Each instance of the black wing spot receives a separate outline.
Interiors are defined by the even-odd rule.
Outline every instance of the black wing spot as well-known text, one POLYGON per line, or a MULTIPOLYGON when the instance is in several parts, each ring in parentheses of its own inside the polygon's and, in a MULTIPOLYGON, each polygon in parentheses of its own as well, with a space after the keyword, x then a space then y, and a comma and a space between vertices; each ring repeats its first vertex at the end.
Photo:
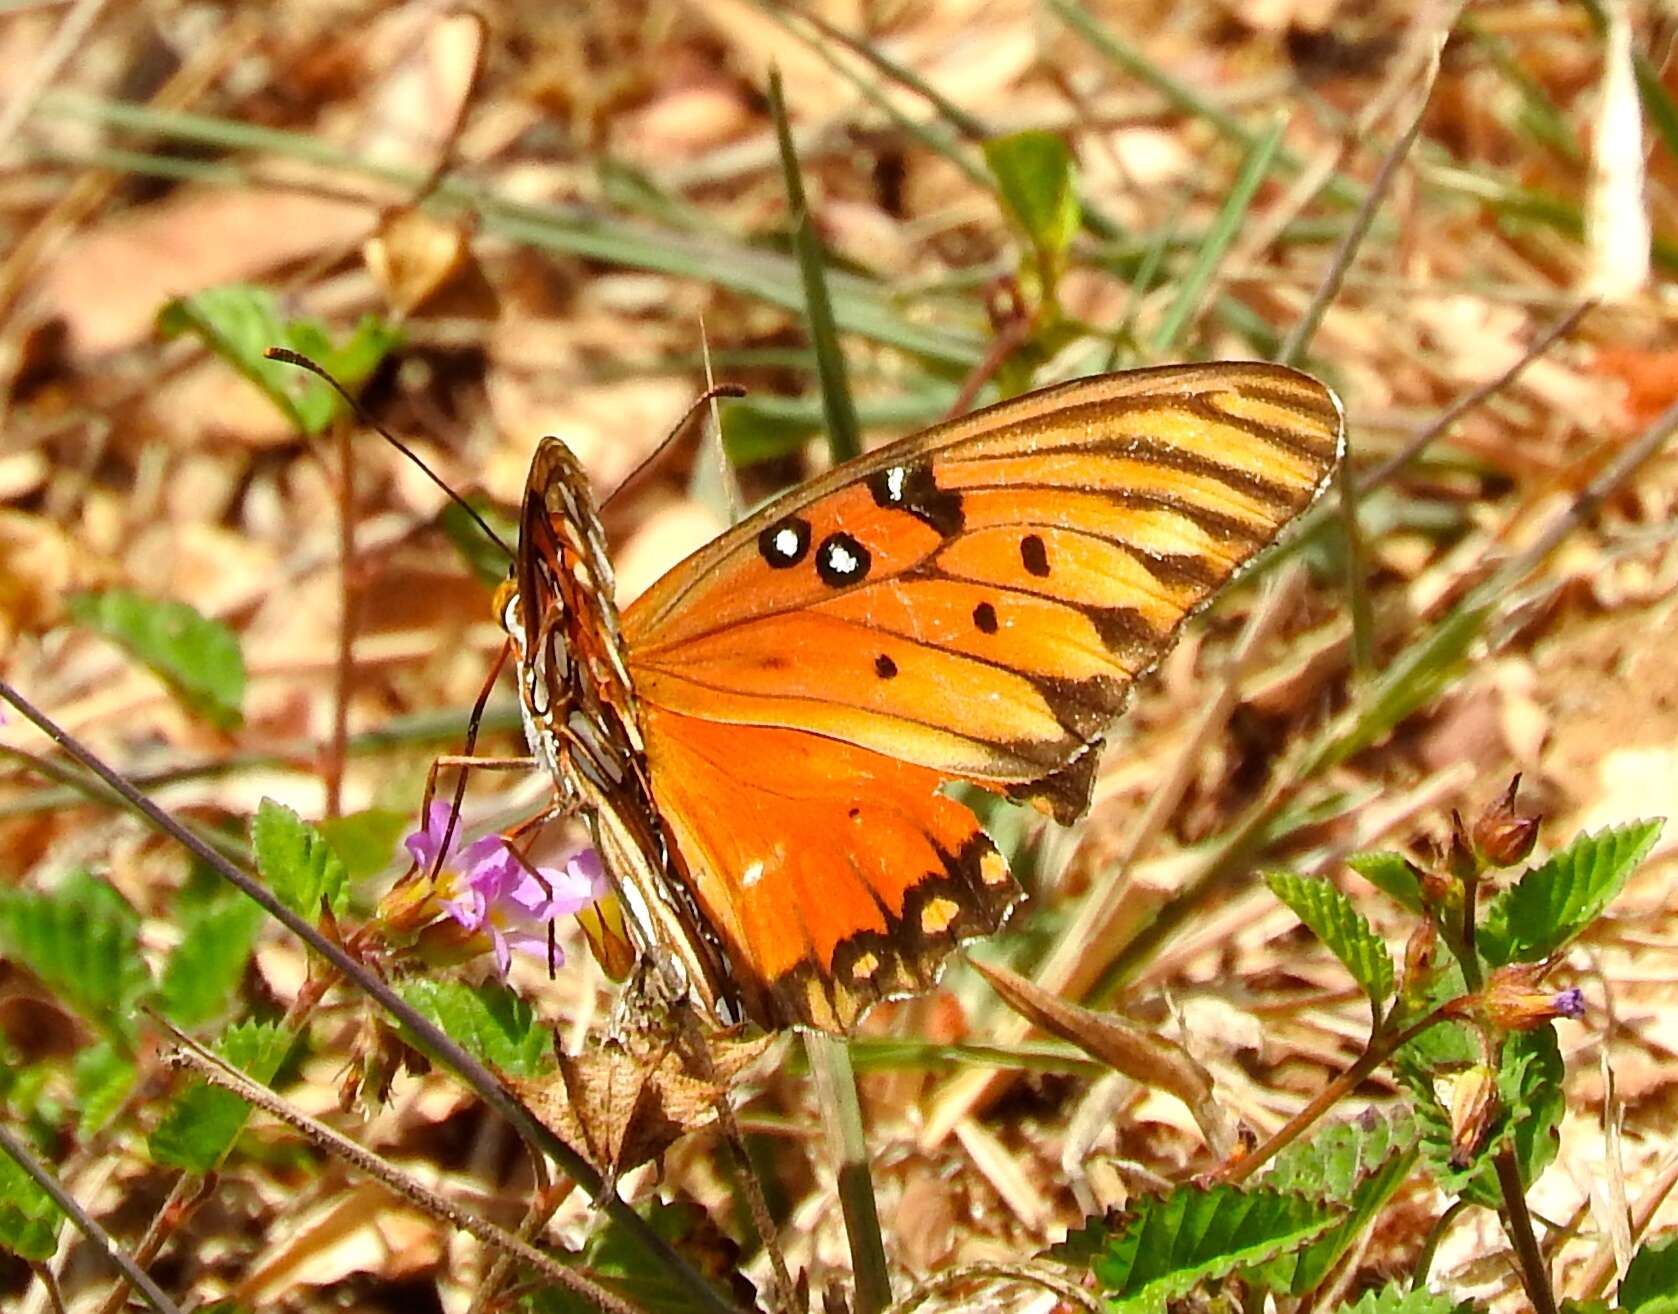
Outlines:
POLYGON ((901 510, 913 515, 946 539, 960 532, 964 524, 961 493, 938 488, 929 464, 892 464, 876 471, 867 478, 866 484, 876 504, 882 508, 901 510))
POLYGON ((1020 549, 1023 566, 1028 573, 1039 578, 1046 577, 1051 573, 1045 544, 1042 538, 1035 534, 1025 536, 1021 541, 1020 549))
POLYGON ((1000 625, 995 609, 990 602, 981 602, 974 609, 972 614, 975 626, 982 632, 986 634, 996 634, 1000 625))
POLYGON ((757 542, 760 555, 769 566, 776 569, 785 569, 796 565, 803 560, 809 549, 812 528, 807 520, 794 516, 789 516, 767 527, 759 534, 757 542))
POLYGON ((830 587, 839 588, 859 583, 867 577, 871 564, 871 557, 867 549, 852 535, 837 531, 824 539, 817 551, 816 568, 819 578, 830 587))
POLYGON ((891 657, 885 654, 880 654, 875 658, 874 667, 877 676, 882 679, 890 679, 898 675, 898 667, 891 657))

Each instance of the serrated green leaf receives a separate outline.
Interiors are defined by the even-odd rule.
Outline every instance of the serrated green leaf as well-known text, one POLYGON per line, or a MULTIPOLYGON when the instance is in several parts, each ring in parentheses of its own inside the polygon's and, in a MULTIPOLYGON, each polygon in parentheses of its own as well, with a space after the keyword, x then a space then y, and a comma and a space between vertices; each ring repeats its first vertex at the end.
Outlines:
POLYGON ((151 987, 150 974, 139 952, 136 915, 110 886, 86 873, 75 873, 47 895, 13 890, 0 893, 0 954, 28 967, 47 987, 108 1034, 126 1036, 132 1032, 135 1002, 151 987))
POLYGON ((1343 893, 1325 879, 1306 877, 1282 871, 1271 871, 1264 876, 1271 889, 1340 960, 1374 1004, 1377 1016, 1393 992, 1395 975, 1392 960, 1383 941, 1373 931, 1368 922, 1343 893))
POLYGON ((119 590, 71 595, 66 602, 75 621, 105 637, 158 676, 183 704, 221 729, 229 729, 241 724, 246 672, 237 636, 223 623, 203 616, 183 601, 150 599, 127 590, 119 590))
POLYGON ((270 290, 233 283, 167 302, 158 317, 158 327, 166 337, 189 331, 199 337, 209 348, 258 387, 301 434, 318 435, 344 408, 344 402, 324 381, 298 367, 263 357, 270 346, 284 346, 312 358, 353 394, 398 342, 401 336, 375 316, 365 316, 345 343, 335 346, 323 325, 313 319, 288 317, 270 290))
POLYGON ((454 979, 417 979, 404 983, 400 992, 407 1001, 480 1060, 505 1074, 529 1079, 553 1070, 552 1038, 527 1002, 503 982, 493 981, 474 986, 454 979))
MULTIPOLYGON (((451 500, 440 513, 439 523, 446 536, 476 577, 485 584, 493 588, 508 580, 510 561, 501 546, 489 538, 463 507, 451 500)), ((496 532, 504 543, 513 543, 518 536, 517 522, 484 499, 470 497, 469 504, 496 532)))
POLYGON ((1053 132, 1030 130, 988 140, 984 145, 985 158, 997 185, 998 196, 1009 218, 1032 245, 1045 272, 1052 274, 1082 224, 1072 155, 1064 140, 1053 132))
POLYGON ((1391 1121, 1371 1109, 1363 1118, 1326 1127, 1305 1142, 1297 1143, 1281 1153, 1260 1183, 1266 1187, 1297 1194, 1320 1195, 1345 1207, 1345 1215, 1318 1239, 1249 1272, 1249 1278, 1283 1294, 1301 1295, 1317 1287, 1409 1176, 1418 1157, 1416 1124, 1407 1116, 1391 1121))
POLYGON ((57 1234, 64 1217, 57 1206, 39 1185, 7 1154, 0 1152, 0 1246, 27 1260, 39 1262, 51 1259, 57 1247, 57 1234))
POLYGON ((162 1012, 180 1027, 191 1029, 229 1013, 237 1001, 239 986, 266 914, 259 905, 209 872, 197 871, 177 902, 176 915, 182 938, 166 962, 159 989, 162 1012))
POLYGON ((1050 1259, 1090 1269, 1103 1287, 1110 1310, 1126 1314, 1163 1311, 1166 1301, 1240 1268, 1256 1267, 1319 1238, 1343 1217, 1343 1210, 1331 1202, 1266 1187, 1182 1186, 1163 1196, 1145 1197, 1124 1210, 1084 1226, 1044 1254, 1050 1259))
POLYGON ((133 1087, 137 1072, 134 1063, 115 1046, 108 1042, 101 1042, 79 1051, 73 1063, 74 1082, 78 1109, 78 1135, 84 1140, 102 1130, 120 1107, 133 1087))
POLYGON ((1482 954, 1492 966, 1541 960, 1560 949, 1590 925, 1617 895, 1658 838, 1664 823, 1658 819, 1581 835, 1538 867, 1528 870, 1519 881, 1489 903, 1477 939, 1482 954))
POLYGON ((1509 1036, 1503 1045, 1497 1076, 1499 1107, 1476 1153, 1465 1164, 1453 1164, 1451 1118, 1434 1089, 1435 1074, 1441 1072, 1407 1049, 1395 1057, 1394 1069, 1408 1092, 1420 1132, 1422 1156, 1441 1191, 1487 1207, 1497 1208, 1502 1196, 1492 1159, 1511 1145, 1524 1183, 1530 1187, 1553 1159, 1558 1145, 1557 1128, 1566 1106, 1561 1087, 1564 1069, 1553 1026, 1549 1025, 1509 1036))
MULTIPOLYGON (((154 1162, 202 1175, 215 1169, 237 1138, 248 1117, 251 1106, 226 1089, 199 1082, 182 1092, 170 1106, 148 1140, 148 1149, 154 1162)), ((273 1079, 296 1037, 278 1024, 247 1022, 229 1028, 215 1048, 219 1055, 257 1082, 266 1083, 273 1079)))
POLYGON ((1351 868, 1407 910, 1419 914, 1423 909, 1421 883, 1412 865, 1399 854, 1385 851, 1352 854, 1345 860, 1351 868))
MULTIPOLYGON (((650 1314, 694 1314, 711 1309, 656 1262, 636 1236, 609 1218, 591 1233, 581 1252, 565 1258, 626 1300, 634 1308, 650 1314)), ((718 1270, 733 1275, 733 1291, 713 1279, 719 1298, 733 1308, 756 1308, 752 1292, 738 1272, 737 1256, 725 1253, 723 1264, 716 1263, 716 1249, 733 1244, 717 1232, 702 1208, 690 1202, 665 1203, 654 1201, 637 1209, 655 1233, 679 1251, 698 1251, 696 1266, 709 1275, 718 1270)), ((528 1297, 525 1307, 540 1314, 597 1314, 597 1306, 555 1284, 548 1284, 528 1297)))
POLYGON ((1460 1303, 1447 1296, 1424 1289, 1412 1289, 1405 1285, 1394 1283, 1377 1291, 1366 1292, 1358 1300, 1338 1306, 1334 1314, 1452 1314, 1467 1307, 1467 1302, 1460 1303))
POLYGON ((1626 1314, 1674 1314, 1678 1309, 1678 1233, 1670 1233, 1662 1237, 1646 1240, 1639 1248, 1620 1283, 1616 1304, 1626 1314))
POLYGON ((252 823, 252 844, 258 870, 276 894, 290 909, 311 920, 319 918, 322 898, 326 899, 335 916, 343 916, 348 906, 348 876, 343 864, 321 832, 280 803, 264 798, 252 823))

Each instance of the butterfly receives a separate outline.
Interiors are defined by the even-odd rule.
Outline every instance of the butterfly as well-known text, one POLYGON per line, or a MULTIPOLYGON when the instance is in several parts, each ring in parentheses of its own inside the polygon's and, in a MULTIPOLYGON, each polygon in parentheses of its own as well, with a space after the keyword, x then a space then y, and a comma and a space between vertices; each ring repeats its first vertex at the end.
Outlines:
POLYGON ((497 603, 513 649, 526 738, 554 778, 563 808, 582 815, 623 905, 634 946, 721 1021, 847 1032, 873 1002, 930 989, 955 946, 1000 928, 1022 893, 972 811, 941 787, 963 781, 1072 823, 1088 809, 1104 734, 1188 619, 1319 495, 1344 453, 1343 411, 1331 390, 1297 370, 1259 363, 1211 363, 1144 369, 1066 382, 950 420, 850 461, 775 499, 680 563, 620 612, 600 521, 585 472, 559 439, 543 439, 530 465, 515 562, 497 603))

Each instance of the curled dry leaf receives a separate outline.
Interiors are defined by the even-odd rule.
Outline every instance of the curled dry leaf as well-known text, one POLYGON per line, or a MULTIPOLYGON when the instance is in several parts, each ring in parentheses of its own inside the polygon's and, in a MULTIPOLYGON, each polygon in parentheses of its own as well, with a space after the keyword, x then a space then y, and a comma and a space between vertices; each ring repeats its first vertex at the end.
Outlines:
POLYGON ((1211 1075, 1185 1049, 1152 1030, 1111 1013, 1099 1013, 1059 998, 1007 969, 973 960, 973 965, 1014 1010, 1043 1029, 1074 1044, 1099 1061, 1149 1087, 1164 1090, 1180 1099, 1189 1109, 1214 1153, 1226 1159, 1236 1146, 1236 1134, 1227 1111, 1215 1101, 1211 1075))
POLYGON ((621 1174, 658 1156, 680 1137, 710 1124, 716 1117, 716 1102, 731 1088, 744 1070, 764 1053, 775 1037, 767 1035, 748 1041, 713 1040, 708 1044, 709 1071, 702 1072, 679 1035, 668 1032, 640 1032, 608 1039, 580 1055, 559 1055, 557 1072, 535 1080, 510 1079, 509 1085, 547 1127, 605 1173, 621 1174))

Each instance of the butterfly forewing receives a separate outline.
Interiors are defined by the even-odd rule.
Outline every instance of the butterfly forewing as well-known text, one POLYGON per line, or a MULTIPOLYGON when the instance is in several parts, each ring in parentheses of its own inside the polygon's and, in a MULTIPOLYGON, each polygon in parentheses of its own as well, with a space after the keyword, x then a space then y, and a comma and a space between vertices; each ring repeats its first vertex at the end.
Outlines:
POLYGON ((847 464, 777 500, 676 567, 623 614, 624 697, 603 704, 629 716, 620 739, 636 735, 634 784, 590 805, 649 815, 663 849, 607 860, 636 868, 616 875, 672 905, 655 934, 699 939, 684 959, 729 974, 727 985, 757 1021, 846 1030, 873 1000, 926 988, 955 943, 998 927, 1019 892, 969 809, 938 792, 944 781, 966 780, 1072 820, 1087 808, 1100 742, 1136 679, 1159 661, 1183 623, 1319 493, 1342 454, 1340 407, 1328 389, 1294 370, 1259 364, 1214 364, 1139 371, 1064 384, 946 423, 847 464))

